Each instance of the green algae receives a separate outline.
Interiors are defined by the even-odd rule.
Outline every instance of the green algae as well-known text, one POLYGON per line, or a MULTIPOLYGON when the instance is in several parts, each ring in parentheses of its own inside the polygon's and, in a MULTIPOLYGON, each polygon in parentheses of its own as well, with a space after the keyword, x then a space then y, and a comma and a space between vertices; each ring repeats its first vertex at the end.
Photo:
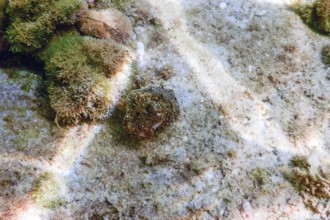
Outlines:
POLYGON ((142 141, 138 139, 132 135, 127 132, 124 128, 124 124, 125 110, 117 107, 114 111, 111 116, 107 121, 110 133, 114 141, 117 143, 132 149, 137 148, 138 148, 142 141))
POLYGON ((6 68, 1 70, 8 76, 8 78, 12 80, 12 82, 19 85, 23 91, 28 92, 26 93, 30 92, 30 90, 36 87, 38 82, 42 81, 41 80, 41 77, 28 71, 16 68, 6 68))
POLYGON ((110 91, 111 87, 109 80, 111 76, 119 71, 126 57, 126 52, 122 46, 111 40, 102 40, 78 35, 74 33, 69 33, 57 37, 53 41, 49 43, 45 50, 40 54, 40 58, 44 61, 47 78, 49 83, 47 90, 49 94, 50 102, 51 107, 55 110, 57 120, 66 123, 75 123, 83 119, 90 119, 95 120, 105 118, 112 103, 112 99, 110 91))
POLYGON ((308 170, 310 167, 310 165, 307 159, 307 157, 303 156, 302 156, 296 155, 298 156, 294 156, 291 160, 291 164, 294 168, 295 167, 305 170, 308 170))
POLYGON ((325 65, 329 67, 330 65, 330 44, 326 45, 322 48, 321 54, 322 56, 322 61, 325 65))
POLYGON ((293 6, 293 10, 300 16, 304 23, 310 27, 310 28, 316 32, 321 34, 328 35, 329 37, 330 31, 330 2, 327 0, 317 0, 312 3, 306 4, 296 4, 293 6))
POLYGON ((51 173, 47 172, 43 174, 36 180, 34 187, 33 193, 33 197, 36 203, 41 206, 50 209, 54 209, 61 205, 65 204, 65 199, 60 195, 61 193, 61 186, 59 180, 51 173))
POLYGON ((49 39, 53 36, 58 25, 64 25, 73 24, 76 20, 77 15, 83 8, 83 0, 60 0, 56 1, 46 0, 10 0, 6 9, 9 19, 9 25, 6 31, 6 36, 10 46, 10 50, 15 53, 25 52, 34 52, 46 45, 49 39))

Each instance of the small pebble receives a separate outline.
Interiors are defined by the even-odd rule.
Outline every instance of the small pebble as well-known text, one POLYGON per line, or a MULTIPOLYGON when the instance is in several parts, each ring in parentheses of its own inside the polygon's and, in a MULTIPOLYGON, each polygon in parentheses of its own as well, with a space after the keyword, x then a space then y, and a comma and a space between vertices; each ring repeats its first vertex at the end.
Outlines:
POLYGON ((256 67, 252 65, 249 65, 249 71, 250 73, 256 70, 256 67))
POLYGON ((265 15, 267 12, 268 11, 263 10, 261 11, 259 11, 255 12, 255 15, 260 17, 265 15))
POLYGON ((297 206, 299 204, 299 200, 295 199, 291 199, 293 198, 290 199, 286 202, 291 206, 297 206))
POLYGON ((248 219, 252 217, 253 217, 253 209, 249 201, 248 200, 244 200, 241 205, 240 208, 240 213, 243 218, 247 218, 248 219))
POLYGON ((228 5, 224 2, 222 2, 221 4, 220 2, 220 7, 222 10, 226 8, 227 6, 228 5))

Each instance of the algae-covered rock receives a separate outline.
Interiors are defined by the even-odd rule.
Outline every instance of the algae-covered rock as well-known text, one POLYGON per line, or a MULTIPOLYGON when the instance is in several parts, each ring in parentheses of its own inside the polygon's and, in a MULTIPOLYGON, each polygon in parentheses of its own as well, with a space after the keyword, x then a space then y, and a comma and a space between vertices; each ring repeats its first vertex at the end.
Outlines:
POLYGON ((295 11, 299 14, 304 22, 309 26, 315 30, 322 33, 326 34, 330 34, 330 1, 328 0, 316 0, 315 2, 305 5, 298 5, 294 7, 295 11))
POLYGON ((103 118, 107 115, 109 108, 112 103, 112 94, 109 92, 111 87, 110 77, 120 71, 127 57, 127 51, 115 42, 110 40, 99 40, 89 37, 85 37, 74 34, 67 34, 58 37, 53 40, 41 54, 40 57, 45 63, 45 68, 49 84, 48 89, 51 107, 55 110, 58 120, 70 123, 78 121, 84 118, 95 119, 99 119, 103 118))
POLYGON ((118 42, 124 43, 128 41, 132 35, 133 31, 132 25, 130 21, 124 14, 119 11, 115 9, 108 9, 106 10, 89 10, 86 14, 80 21, 79 26, 80 24, 80 30, 83 34, 99 38, 106 39, 111 38, 118 42))
MULTIPOLYGON (((113 100, 113 90, 111 90, 111 77, 122 70, 123 66, 128 57, 128 52, 122 46, 111 39, 104 40, 80 35, 75 29, 74 24, 80 19, 93 12, 99 15, 97 11, 87 12, 87 1, 81 0, 9 0, 8 3, 0 2, 0 9, 5 9, 9 19, 4 29, 6 42, 8 42, 10 52, 27 55, 42 60, 47 77, 50 105, 55 111, 57 120, 68 123, 76 122, 82 119, 100 119, 106 117, 113 100)), ((111 37, 122 42, 126 41, 132 29, 128 19, 116 10, 109 12, 100 12, 103 20, 109 24, 106 28, 111 37), (125 24, 128 28, 123 31, 125 24), (107 15, 112 15, 107 19, 107 15)), ((99 31, 98 26, 89 26, 93 33, 99 31)), ((0 51, 4 48, 0 37, 0 51)), ((97 35, 90 34, 100 38, 109 38, 97 35)))
POLYGON ((308 162, 306 157, 299 156, 295 156, 291 161, 293 167, 290 172, 285 173, 285 177, 300 194, 301 195, 306 206, 312 210, 313 212, 321 214, 329 217, 330 213, 330 210, 320 210, 320 207, 325 207, 329 204, 330 200, 330 174, 326 173, 320 168, 316 170, 313 170, 308 162))
POLYGON ((308 170, 310 168, 310 164, 308 162, 307 158, 304 156, 294 156, 291 160, 291 165, 298 168, 305 170, 308 170))
POLYGON ((6 16, 5 15, 5 10, 6 0, 0 0, 0 30, 2 30, 4 25, 4 21, 6 16))
POLYGON ((5 25, 6 21, 5 8, 7 1, 8 0, 0 0, 0 53, 6 50, 7 50, 8 44, 5 38, 5 25))
POLYGON ((179 113, 178 104, 175 96, 172 91, 161 88, 142 88, 144 89, 133 90, 129 95, 127 99, 127 105, 126 114, 124 119, 125 129, 131 134, 139 138, 147 139, 153 136, 156 130, 170 124, 172 122, 177 118, 179 113))
POLYGON ((47 172, 43 174, 36 180, 34 188, 32 193, 32 197, 36 203, 37 204, 41 206, 49 209, 53 209, 62 204, 66 202, 65 201, 61 194, 62 189, 61 188, 61 183, 59 178, 51 173, 47 172))
POLYGON ((82 0, 59 0, 55 1, 51 0, 10 0, 6 9, 9 16, 9 26, 6 32, 7 38, 10 44, 10 50, 13 52, 32 52, 37 50, 46 45, 48 41, 54 33, 58 25, 63 25, 72 24, 76 22, 79 14, 85 7, 86 2, 82 0))
POLYGON ((326 66, 330 66, 330 44, 329 44, 325 46, 324 46, 321 53, 322 57, 322 61, 326 66))
POLYGON ((90 6, 99 9, 110 8, 108 7, 116 8, 118 10, 122 11, 126 8, 128 7, 129 0, 87 0, 90 6))
POLYGON ((329 34, 330 32, 330 1, 328 0, 319 0, 315 2, 316 18, 317 18, 320 31, 324 31, 324 32, 329 34))

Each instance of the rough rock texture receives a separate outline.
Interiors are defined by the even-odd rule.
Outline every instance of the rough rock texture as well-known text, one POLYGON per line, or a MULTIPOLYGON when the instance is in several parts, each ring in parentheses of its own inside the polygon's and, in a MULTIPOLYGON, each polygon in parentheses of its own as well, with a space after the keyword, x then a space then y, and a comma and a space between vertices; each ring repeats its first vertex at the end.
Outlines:
MULTIPOLYGON (((146 0, 142 1, 130 1, 125 12, 135 26, 132 47, 136 49, 137 58, 133 68, 135 75, 132 82, 134 89, 152 86, 172 90, 176 96, 180 109, 180 117, 156 137, 148 140, 142 140, 135 149, 117 139, 117 117, 103 123, 83 124, 62 129, 54 128, 48 121, 36 116, 36 110, 22 104, 27 102, 19 83, 7 79, 7 74, 2 74, 1 84, 5 89, 6 96, 1 96, 1 102, 13 107, 23 106, 22 114, 13 125, 23 124, 37 132, 37 136, 27 137, 20 135, 24 129, 18 126, 11 130, 0 116, 1 135, 1 168, 2 184, 1 204, 7 205, 0 212, 5 219, 218 219, 329 219, 326 199, 315 196, 306 189, 306 196, 315 204, 320 200, 317 211, 305 202, 303 196, 284 175, 285 171, 296 172, 290 160, 297 155, 305 156, 310 164, 309 173, 304 169, 300 179, 302 184, 313 190, 305 181, 321 184, 314 174, 319 173, 323 179, 330 173, 329 166, 330 149, 329 108, 330 79, 329 70, 322 62, 320 51, 330 40, 311 31, 294 12, 290 11, 285 3, 290 0, 253 0, 249 1, 233 0, 165 0, 161 1, 146 0), (48 173, 56 184, 52 191, 42 190, 43 194, 37 197, 33 194, 34 182, 40 182, 40 189, 48 189, 47 181, 38 181, 48 173), (29 147, 20 151, 6 142, 10 136, 11 140, 21 137, 29 147), (46 204, 39 203, 35 198, 48 198, 46 204), (145 22, 140 22, 141 14, 148 15, 145 22), (159 74, 162 69, 171 70, 169 74, 159 74), (52 197, 53 190, 58 193, 58 197, 52 197), (152 17, 159 22, 150 22, 152 17), (29 174, 19 176, 22 171, 29 174)), ((8 113, 7 107, 1 110, 1 114, 8 113)), ((321 192, 328 187, 326 182, 321 192)))
POLYGON ((83 34, 95 37, 100 38, 106 39, 111 38, 119 42, 124 43, 128 41, 131 37, 133 32, 132 25, 129 19, 121 12, 115 9, 108 9, 106 10, 99 10, 101 11, 93 10, 89 10, 86 14, 80 21, 79 25, 79 29, 83 34))

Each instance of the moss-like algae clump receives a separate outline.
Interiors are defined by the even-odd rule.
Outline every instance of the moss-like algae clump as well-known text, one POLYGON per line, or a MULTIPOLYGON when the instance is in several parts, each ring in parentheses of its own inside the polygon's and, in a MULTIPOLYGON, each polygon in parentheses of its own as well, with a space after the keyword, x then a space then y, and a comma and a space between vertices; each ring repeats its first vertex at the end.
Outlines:
POLYGON ((330 1, 328 0, 317 0, 314 2, 309 4, 303 5, 298 4, 293 7, 293 8, 298 14, 306 24, 316 31, 319 32, 323 34, 329 35, 330 33, 330 1))
POLYGON ((160 88, 142 88, 144 89, 133 90, 129 95, 127 99, 127 105, 126 112, 124 120, 125 121, 124 125, 128 133, 142 139, 147 139, 153 136, 156 129, 162 128, 167 125, 174 121, 178 116, 179 112, 177 101, 175 96, 172 91, 160 88))
POLYGON ((270 176, 269 172, 266 172, 268 171, 262 168, 257 168, 252 171, 252 175, 256 185, 261 186, 268 183, 270 178, 270 176))
POLYGON ((74 34, 66 34, 66 35, 55 38, 41 54, 40 58, 44 61, 47 77, 49 81, 48 91, 50 98, 51 107, 56 111, 57 117, 61 121, 70 123, 78 121, 83 118, 98 119, 104 118, 108 112, 109 108, 112 103, 110 79, 111 76, 120 70, 125 59, 127 52, 119 45, 111 40, 99 40, 94 38, 81 36, 74 34))
POLYGON ((294 168, 295 167, 305 170, 308 170, 310 168, 310 164, 308 162, 306 157, 304 156, 294 156, 291 160, 291 164, 294 168))
POLYGON ((117 94, 119 89, 113 90, 111 85, 113 76, 121 71, 128 58, 128 52, 123 45, 119 44, 111 39, 99 39, 88 36, 81 36, 74 25, 86 15, 87 5, 86 0, 10 0, 6 1, 0 1, 0 21, 3 28, 0 37, 0 52, 6 50, 5 47, 8 43, 9 49, 12 53, 28 57, 32 57, 35 61, 40 62, 46 72, 47 88, 51 107, 55 110, 56 116, 56 121, 60 121, 66 123, 74 123, 83 119, 102 119, 108 114, 110 106, 113 104, 113 96, 117 94), (5 36, 6 45, 1 43, 1 37, 5 36))
POLYGON ((6 17, 5 15, 5 11, 6 1, 4 0, 0 0, 0 30, 2 30, 4 26, 4 22, 6 17))
POLYGON ((4 36, 5 34, 5 30, 6 16, 5 14, 6 0, 0 0, 0 52, 4 52, 2 51, 6 50, 7 44, 6 40, 4 36))
POLYGON ((78 14, 84 9, 84 1, 80 0, 9 0, 6 9, 9 19, 9 26, 6 32, 7 38, 10 44, 10 50, 13 52, 33 52, 45 46, 54 33, 57 26, 72 24, 76 22, 78 14))

